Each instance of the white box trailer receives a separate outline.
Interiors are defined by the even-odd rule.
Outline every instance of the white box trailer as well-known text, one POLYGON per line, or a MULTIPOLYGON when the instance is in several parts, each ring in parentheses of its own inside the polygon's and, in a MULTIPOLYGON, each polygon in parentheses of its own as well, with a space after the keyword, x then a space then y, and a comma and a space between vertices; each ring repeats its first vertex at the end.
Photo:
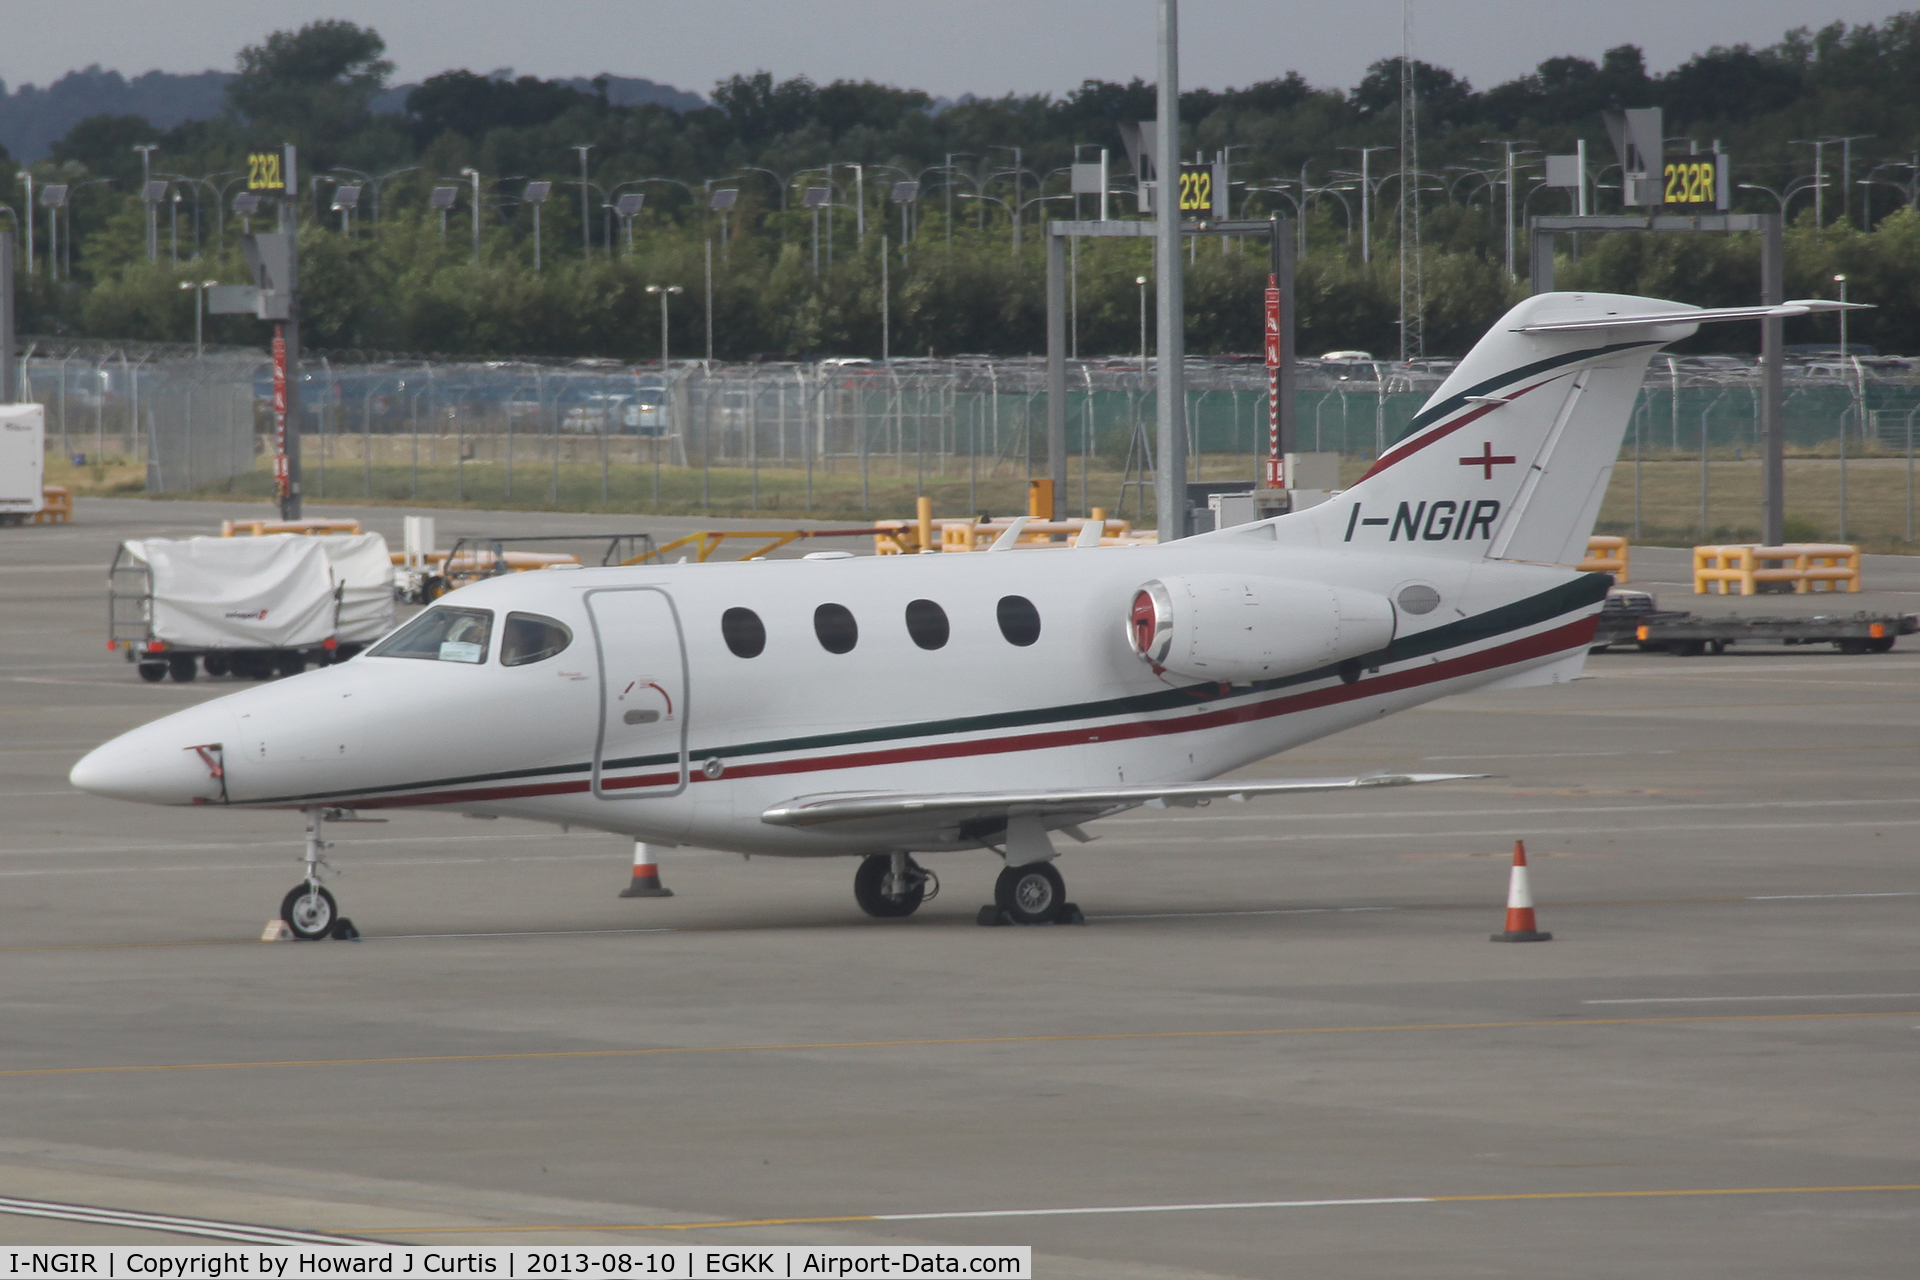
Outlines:
POLYGON ((124 650, 146 680, 193 680, 202 668, 208 675, 263 679, 344 660, 392 628, 394 618, 393 573, 384 538, 377 534, 318 536, 282 534, 259 537, 206 537, 129 541, 121 545, 109 573, 110 645, 124 650))
POLYGON ((0 524, 21 525, 44 508, 44 407, 37 404, 0 405, 0 524))

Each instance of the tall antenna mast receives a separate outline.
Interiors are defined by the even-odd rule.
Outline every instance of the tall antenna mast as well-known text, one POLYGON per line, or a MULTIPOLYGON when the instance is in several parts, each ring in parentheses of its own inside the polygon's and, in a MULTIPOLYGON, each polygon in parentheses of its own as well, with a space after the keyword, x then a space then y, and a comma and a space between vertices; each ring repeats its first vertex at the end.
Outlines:
POLYGON ((1399 298, 1401 360, 1424 357, 1424 298, 1418 201, 1420 178, 1418 148, 1417 107, 1413 50, 1413 0, 1403 0, 1403 56, 1401 66, 1400 152, 1401 156, 1399 298))

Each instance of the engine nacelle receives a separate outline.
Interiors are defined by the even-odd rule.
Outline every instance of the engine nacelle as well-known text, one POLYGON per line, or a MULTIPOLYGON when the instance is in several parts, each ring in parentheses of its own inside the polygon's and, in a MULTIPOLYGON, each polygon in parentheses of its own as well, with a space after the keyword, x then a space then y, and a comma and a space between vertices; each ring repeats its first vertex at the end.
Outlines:
POLYGON ((1129 640, 1138 657, 1153 666, 1193 678, 1229 683, 1249 683, 1305 671, 1382 650, 1392 639, 1396 620, 1389 600, 1372 592, 1286 579, 1221 575, 1183 575, 1147 582, 1134 593, 1127 622, 1129 640))

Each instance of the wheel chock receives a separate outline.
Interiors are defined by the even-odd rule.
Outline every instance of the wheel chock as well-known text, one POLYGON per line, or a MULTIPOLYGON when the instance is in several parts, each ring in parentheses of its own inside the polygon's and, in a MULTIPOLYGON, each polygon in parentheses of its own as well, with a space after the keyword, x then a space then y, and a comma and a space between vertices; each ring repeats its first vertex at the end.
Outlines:
POLYGON ((271 942, 294 941, 294 936, 288 924, 283 920, 277 917, 268 921, 260 936, 260 942, 271 942))
POLYGON ((335 940, 350 941, 358 941, 362 936, 350 918, 341 917, 335 923, 330 932, 330 937, 335 940))
MULTIPOLYGON (((1086 919, 1077 904, 1068 902, 1060 904, 1051 919, 1042 923, 1061 925, 1086 925, 1086 919)), ((1014 923, 1005 911, 991 904, 981 907, 975 921, 979 926, 1009 926, 1014 923)))

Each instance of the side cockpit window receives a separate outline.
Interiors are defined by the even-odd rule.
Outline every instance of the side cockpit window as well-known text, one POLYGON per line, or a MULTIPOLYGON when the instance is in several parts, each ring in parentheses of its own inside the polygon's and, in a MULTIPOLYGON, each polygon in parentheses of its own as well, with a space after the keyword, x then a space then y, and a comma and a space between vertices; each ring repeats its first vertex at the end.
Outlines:
POLYGON ((506 616, 501 644, 500 661, 503 666, 510 667, 535 663, 557 655, 568 647, 573 637, 569 628, 555 619, 529 613, 511 612, 506 616))
POLYGON ((374 647, 369 653, 370 657, 407 658, 481 664, 486 661, 494 613, 489 610, 437 606, 427 610, 374 647))

